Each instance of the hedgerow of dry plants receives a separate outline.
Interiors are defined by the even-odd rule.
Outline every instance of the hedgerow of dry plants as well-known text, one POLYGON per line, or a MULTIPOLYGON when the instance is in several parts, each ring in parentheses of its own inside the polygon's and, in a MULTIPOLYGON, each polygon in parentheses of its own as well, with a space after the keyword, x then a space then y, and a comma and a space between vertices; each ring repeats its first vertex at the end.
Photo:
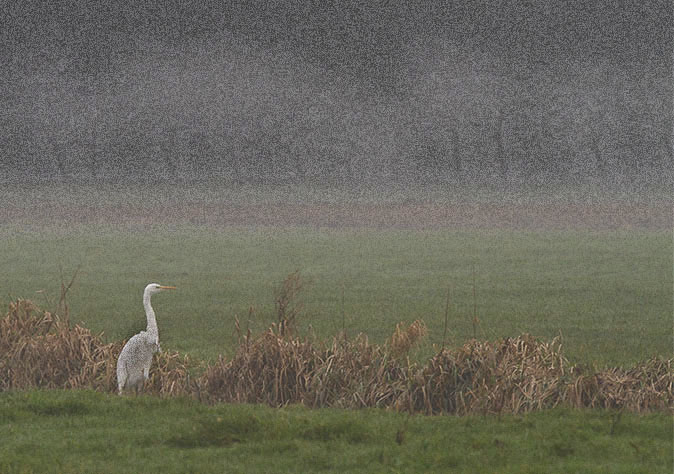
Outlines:
MULTIPOLYGON (((155 357, 145 391, 160 396, 190 396, 208 403, 225 402, 265 403, 276 407, 297 402, 312 407, 381 407, 426 414, 519 413, 562 405, 576 407, 599 407, 634 411, 671 410, 674 405, 674 374, 671 359, 653 358, 628 369, 615 368, 596 372, 569 364, 562 354, 561 339, 543 342, 528 335, 491 342, 472 340, 457 349, 443 349, 423 365, 410 362, 408 352, 427 332, 421 320, 408 326, 398 325, 391 339, 382 345, 371 344, 365 335, 350 339, 339 336, 327 342, 298 337, 288 324, 276 325, 256 338, 246 333, 233 357, 229 360, 223 357, 205 368, 188 357, 174 352, 163 352, 155 357)), ((113 393, 116 388, 116 361, 123 342, 105 343, 101 337, 78 325, 71 326, 67 318, 39 309, 27 300, 10 302, 8 313, 0 322, 0 391, 40 387, 68 389, 86 388, 113 393)))
POLYGON ((366 336, 361 335, 351 341, 335 337, 330 344, 313 342, 307 338, 284 337, 273 327, 258 338, 240 346, 234 357, 229 361, 221 357, 217 363, 207 369, 200 380, 201 398, 210 402, 233 402, 264 403, 279 407, 289 403, 301 403, 313 407, 335 406, 340 407, 366 407, 391 406, 397 396, 404 390, 408 367, 404 366, 396 359, 389 356, 386 348, 370 344, 366 336))
POLYGON ((85 386, 104 391, 115 385, 115 366, 109 362, 121 349, 118 344, 104 344, 100 337, 91 334, 89 330, 78 325, 71 327, 67 321, 52 313, 41 311, 29 301, 18 300, 9 304, 8 314, 0 321, 0 386, 2 390, 39 387, 52 388, 79 388, 85 386))

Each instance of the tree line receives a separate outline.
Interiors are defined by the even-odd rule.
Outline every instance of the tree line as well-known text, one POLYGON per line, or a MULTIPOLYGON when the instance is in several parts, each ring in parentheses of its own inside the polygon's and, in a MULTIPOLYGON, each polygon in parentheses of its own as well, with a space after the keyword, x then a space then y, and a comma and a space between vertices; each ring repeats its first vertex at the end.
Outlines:
MULTIPOLYGON (((470 30, 448 36, 431 20, 437 12, 416 13, 429 26, 421 36, 410 32, 415 25, 394 27, 396 16, 379 23, 371 10, 343 40, 329 25, 330 12, 316 13, 314 28, 287 27, 280 8, 261 19, 276 27, 262 29, 247 10, 235 28, 212 31, 220 25, 206 24, 205 34, 192 33, 183 13, 170 13, 176 34, 160 22, 161 35, 114 34, 114 28, 68 34, 64 25, 54 29, 52 43, 12 42, 4 54, 9 66, 3 72, 2 156, 0 176, 72 181, 214 180, 229 183, 377 182, 526 183, 572 183, 590 179, 616 183, 638 180, 663 184, 672 178, 672 106, 671 56, 647 57, 643 44, 635 42, 635 49, 611 54, 571 51, 572 45, 557 33, 557 49, 543 44, 544 36, 532 22, 513 44, 469 42, 470 30), (85 47, 93 34, 93 48, 85 47)), ((478 28, 482 19, 469 12, 453 11, 478 28)), ((495 27, 487 32, 504 41, 511 37, 495 27)), ((545 35, 558 31, 549 23, 545 35)))

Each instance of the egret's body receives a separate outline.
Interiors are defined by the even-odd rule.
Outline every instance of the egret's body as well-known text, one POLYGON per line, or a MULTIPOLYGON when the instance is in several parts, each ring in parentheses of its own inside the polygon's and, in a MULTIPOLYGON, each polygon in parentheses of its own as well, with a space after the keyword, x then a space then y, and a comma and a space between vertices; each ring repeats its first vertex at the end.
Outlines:
POLYGON ((135 335, 127 341, 118 358, 117 367, 118 390, 120 394, 126 389, 133 389, 138 392, 148 378, 153 355, 160 350, 157 322, 154 311, 151 305, 151 295, 166 289, 174 289, 174 287, 162 286, 154 282, 145 287, 143 299, 147 320, 147 329, 135 335))

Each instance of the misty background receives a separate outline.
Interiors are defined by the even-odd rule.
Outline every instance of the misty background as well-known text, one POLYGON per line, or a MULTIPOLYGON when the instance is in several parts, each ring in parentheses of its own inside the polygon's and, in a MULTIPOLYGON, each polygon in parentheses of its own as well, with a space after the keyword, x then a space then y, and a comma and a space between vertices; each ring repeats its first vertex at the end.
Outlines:
POLYGON ((589 183, 611 187, 672 184, 672 5, 670 1, 490 1, 466 2, 247 1, 243 2, 174 1, 164 2, 3 2, 0 13, 0 134, 0 180, 5 182, 126 183, 204 181, 229 184, 325 184, 440 183, 513 187, 589 183))

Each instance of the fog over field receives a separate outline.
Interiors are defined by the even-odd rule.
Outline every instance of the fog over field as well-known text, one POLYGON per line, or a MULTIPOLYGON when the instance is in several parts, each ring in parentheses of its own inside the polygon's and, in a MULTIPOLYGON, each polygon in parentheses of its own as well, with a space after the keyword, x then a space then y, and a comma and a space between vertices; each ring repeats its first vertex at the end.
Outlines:
POLYGON ((248 472, 444 472, 663 472, 672 465, 674 229, 674 2, 670 0, 163 0, 0 0, 0 430, 0 472, 248 472), (139 382, 142 394, 120 393, 139 382))
POLYGON ((466 3, 434 2, 184 2, 12 2, 3 6, 0 18, 0 157, 0 181, 15 190, 33 183, 61 183, 70 187, 107 183, 113 186, 150 183, 186 185, 204 181, 217 186, 267 186, 400 189, 435 187, 450 189, 478 187, 504 192, 520 189, 598 188, 643 193, 654 188, 672 189, 672 4, 667 1, 628 1, 610 2, 545 0, 531 3, 492 1, 466 3))

